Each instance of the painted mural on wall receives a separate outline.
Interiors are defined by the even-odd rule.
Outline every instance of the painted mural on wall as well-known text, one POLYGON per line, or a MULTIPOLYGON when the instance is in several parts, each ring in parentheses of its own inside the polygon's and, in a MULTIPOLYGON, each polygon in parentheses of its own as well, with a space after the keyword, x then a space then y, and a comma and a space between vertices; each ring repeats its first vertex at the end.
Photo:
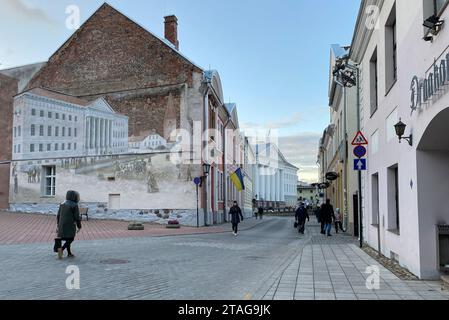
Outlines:
POLYGON ((157 153, 153 154, 110 156, 48 160, 33 162, 14 162, 11 168, 11 189, 10 200, 11 204, 20 203, 59 203, 63 201, 67 190, 77 190, 81 193, 82 203, 105 203, 108 207, 111 195, 120 198, 120 209, 196 209, 196 192, 192 179, 200 168, 192 165, 177 165, 171 159, 171 153, 157 153), (54 194, 52 194, 51 187, 54 183, 54 194))

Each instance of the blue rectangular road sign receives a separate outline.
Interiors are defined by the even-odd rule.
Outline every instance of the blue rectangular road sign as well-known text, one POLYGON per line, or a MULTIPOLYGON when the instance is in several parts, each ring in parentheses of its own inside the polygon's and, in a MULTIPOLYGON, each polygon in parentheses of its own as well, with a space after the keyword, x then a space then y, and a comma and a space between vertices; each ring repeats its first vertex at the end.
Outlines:
POLYGON ((354 159, 354 170, 357 171, 365 171, 367 168, 366 163, 367 165, 367 163, 366 159, 354 159))

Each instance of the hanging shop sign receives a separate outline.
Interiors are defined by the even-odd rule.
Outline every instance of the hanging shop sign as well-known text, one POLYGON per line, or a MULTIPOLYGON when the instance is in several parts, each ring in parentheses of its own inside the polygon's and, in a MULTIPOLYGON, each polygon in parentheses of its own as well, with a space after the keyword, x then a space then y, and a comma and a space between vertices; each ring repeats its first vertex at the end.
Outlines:
POLYGON ((426 74, 425 78, 421 79, 416 76, 413 77, 410 88, 411 92, 411 103, 410 107, 412 113, 429 101, 441 96, 441 92, 445 86, 449 84, 449 52, 447 52, 439 61, 435 60, 432 66, 426 74))

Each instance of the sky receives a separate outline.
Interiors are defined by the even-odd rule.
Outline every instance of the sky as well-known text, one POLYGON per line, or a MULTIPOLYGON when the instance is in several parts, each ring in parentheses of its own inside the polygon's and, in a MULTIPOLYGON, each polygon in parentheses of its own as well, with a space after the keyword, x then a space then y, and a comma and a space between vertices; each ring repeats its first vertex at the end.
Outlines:
MULTIPOLYGON (((289 161, 300 168, 299 177, 300 181, 315 182, 319 176, 316 164, 319 140, 329 121, 328 94, 330 44, 350 45, 361 0, 125 0, 109 0, 108 3, 147 29, 163 38, 164 31, 164 16, 174 14, 179 18, 178 36, 180 44, 180 51, 204 69, 214 69, 219 72, 222 82, 225 100, 237 104, 240 126, 244 129, 256 128, 266 130, 278 135, 280 149, 289 161)), ((86 0, 0 0, 0 69, 38 62, 46 61, 74 31, 66 27, 67 5, 79 6, 81 24, 105 1, 86 0)))

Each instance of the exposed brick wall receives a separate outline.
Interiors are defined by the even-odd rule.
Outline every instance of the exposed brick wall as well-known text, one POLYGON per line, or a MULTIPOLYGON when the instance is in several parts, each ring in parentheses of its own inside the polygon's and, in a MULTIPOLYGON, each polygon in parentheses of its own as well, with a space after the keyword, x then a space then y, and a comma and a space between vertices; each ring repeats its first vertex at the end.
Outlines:
POLYGON ((164 136, 164 121, 170 93, 171 94, 176 112, 177 129, 180 127, 180 101, 181 95, 179 90, 169 92, 135 94, 124 96, 107 95, 106 99, 116 112, 124 114, 129 117, 129 135, 139 136, 142 131, 155 130, 159 135, 164 136))
POLYGON ((193 72, 203 72, 193 65, 160 40, 108 5, 104 4, 52 57, 44 68, 30 81, 28 88, 42 86, 58 90, 78 96, 91 95, 140 88, 186 83, 192 88, 193 83, 192 76, 193 72))
MULTIPOLYGON (((0 160, 11 160, 12 156, 13 110, 13 96, 17 94, 18 88, 18 81, 16 80, 0 74, 0 136, 1 140, 0 147, 0 160)), ((10 170, 10 164, 0 164, 0 209, 4 209, 9 207, 9 192, 10 170)))

